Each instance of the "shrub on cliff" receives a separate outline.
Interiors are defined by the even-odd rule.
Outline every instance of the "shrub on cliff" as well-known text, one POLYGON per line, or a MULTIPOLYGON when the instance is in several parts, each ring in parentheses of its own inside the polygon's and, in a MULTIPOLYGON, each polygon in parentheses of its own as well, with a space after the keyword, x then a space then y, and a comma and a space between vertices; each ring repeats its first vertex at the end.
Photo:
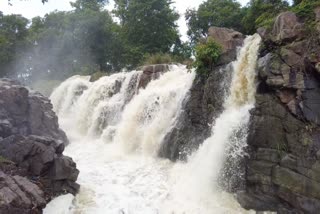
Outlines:
POLYGON ((313 21, 315 17, 314 9, 319 6, 320 6, 320 4, 319 0, 302 0, 301 2, 293 6, 293 7, 291 10, 297 14, 297 16, 307 22, 313 21))
POLYGON ((169 54, 157 53, 155 54, 147 54, 145 57, 145 59, 143 63, 144 65, 161 64, 171 64, 173 61, 172 56, 169 54))
POLYGON ((222 49, 220 45, 210 38, 208 38, 207 42, 198 44, 195 48, 195 60, 193 64, 195 68, 197 73, 201 75, 208 75, 209 71, 211 71, 213 67, 217 62, 221 54, 222 49))

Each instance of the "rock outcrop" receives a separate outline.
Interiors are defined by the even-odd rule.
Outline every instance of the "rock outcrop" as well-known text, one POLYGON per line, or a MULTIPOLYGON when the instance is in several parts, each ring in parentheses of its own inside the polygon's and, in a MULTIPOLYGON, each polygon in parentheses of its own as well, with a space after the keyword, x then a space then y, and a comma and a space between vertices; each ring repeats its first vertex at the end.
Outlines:
POLYGON ((53 196, 66 193, 76 194, 80 187, 76 182, 79 173, 72 159, 63 155, 64 148, 68 141, 66 134, 58 127, 58 120, 55 114, 52 110, 52 106, 49 100, 40 94, 29 90, 15 81, 7 79, 0 79, 0 213, 41 213, 42 209, 53 196))
POLYGON ((244 191, 238 192, 238 199, 242 206, 248 209, 276 211, 280 213, 318 213, 320 206, 320 105, 320 79, 318 67, 320 60, 320 32, 315 30, 309 34, 304 28, 305 24, 301 23, 296 15, 291 12, 286 12, 279 15, 276 20, 272 32, 263 35, 263 43, 258 64, 258 74, 259 84, 256 99, 256 107, 251 113, 251 123, 249 128, 250 132, 248 138, 248 150, 249 156, 246 161, 246 186, 244 191))
POLYGON ((68 144, 68 140, 64 132, 58 127, 58 118, 52 110, 52 106, 49 100, 37 92, 30 91, 15 81, 7 79, 1 79, 0 84, 0 136, 4 138, 8 136, 17 134, 26 135, 39 135, 53 138, 60 143, 68 144))
POLYGON ((138 85, 138 89, 143 88, 145 88, 151 80, 158 79, 160 76, 162 74, 168 71, 169 71, 170 67, 168 64, 157 64, 153 65, 147 65, 140 68, 142 71, 142 73, 140 77, 138 85))
POLYGON ((208 31, 208 39, 211 38, 219 44, 222 48, 222 52, 217 63, 218 65, 222 65, 227 64, 234 60, 236 58, 237 54, 237 48, 242 46, 245 36, 239 32, 236 31, 231 29, 218 27, 210 27, 208 31))
POLYGON ((237 48, 242 45, 244 37, 241 33, 229 29, 216 27, 214 28, 210 28, 209 34, 216 42, 222 46, 223 50, 223 54, 219 60, 219 63, 210 71, 208 76, 197 75, 188 96, 187 96, 183 105, 182 111, 173 129, 165 137, 160 147, 159 155, 173 160, 180 159, 185 159, 188 154, 199 147, 199 146, 210 134, 213 120, 223 109, 223 99, 220 98, 223 97, 231 77, 231 64, 228 64, 235 60, 237 55, 237 48))

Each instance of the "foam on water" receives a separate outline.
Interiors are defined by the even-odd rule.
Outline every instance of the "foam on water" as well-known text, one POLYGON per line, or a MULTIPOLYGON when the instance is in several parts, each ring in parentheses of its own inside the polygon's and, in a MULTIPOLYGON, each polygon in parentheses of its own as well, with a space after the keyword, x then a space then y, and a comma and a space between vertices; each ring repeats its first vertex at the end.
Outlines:
POLYGON ((242 209, 231 194, 225 192, 218 184, 219 175, 223 166, 228 148, 235 147, 233 157, 237 158, 243 156, 243 149, 246 145, 247 127, 250 115, 249 110, 254 106, 255 84, 255 68, 260 39, 259 35, 255 35, 246 39, 237 59, 233 65, 233 75, 230 90, 225 99, 225 111, 216 119, 212 129, 212 135, 200 147, 198 151, 191 155, 186 163, 179 162, 175 163, 155 157, 165 134, 171 130, 181 111, 183 101, 187 96, 195 76, 194 72, 189 72, 182 66, 172 66, 171 70, 150 83, 144 90, 136 91, 139 79, 133 80, 135 75, 141 76, 141 72, 121 73, 110 76, 93 83, 85 82, 81 95, 72 92, 78 87, 72 86, 71 82, 62 84, 51 96, 55 110, 60 116, 60 112, 69 112, 64 119, 59 118, 60 123, 70 139, 71 143, 66 149, 65 154, 73 157, 80 171, 79 182, 81 186, 80 192, 74 199, 72 204, 67 200, 54 200, 45 211, 46 214, 60 214, 51 207, 64 207, 62 214, 66 210, 70 213, 102 214, 106 213, 115 214, 173 214, 245 213, 250 212, 242 209), (68 83, 70 88, 70 94, 74 94, 79 97, 64 98, 58 94, 68 89, 68 83), (80 129, 73 128, 80 124, 80 129))

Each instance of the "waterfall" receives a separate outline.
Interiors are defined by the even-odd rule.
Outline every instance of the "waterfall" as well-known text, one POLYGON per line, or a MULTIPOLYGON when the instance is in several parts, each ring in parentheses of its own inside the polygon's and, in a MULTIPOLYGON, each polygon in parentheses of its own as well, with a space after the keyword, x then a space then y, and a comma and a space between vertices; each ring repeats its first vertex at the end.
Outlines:
MULTIPOLYGON (((183 202, 187 200, 202 204, 210 210, 213 200, 219 198, 223 189, 219 184, 218 180, 226 157, 226 152, 230 151, 230 148, 235 148, 230 155, 236 160, 245 154, 243 149, 246 145, 247 128, 250 117, 249 110, 254 107, 256 86, 255 82, 257 55, 261 38, 258 34, 245 38, 244 44, 238 55, 237 61, 233 62, 233 73, 229 96, 226 97, 224 104, 225 109, 216 120, 212 128, 212 134, 200 147, 194 154, 190 155, 187 164, 177 165, 175 171, 173 169, 174 177, 182 177, 184 180, 175 180, 176 185, 173 190, 173 199, 169 203, 168 207, 182 206, 183 202)), ((187 210, 195 210, 194 213, 208 213, 193 207, 191 202, 187 210)), ((233 172, 239 174, 240 177, 242 172, 233 172)))
POLYGON ((59 118, 61 126, 70 132, 70 128, 74 132, 82 136, 99 137, 105 128, 115 125, 120 119, 121 113, 124 107, 130 100, 137 91, 137 85, 142 71, 133 71, 128 73, 123 72, 103 77, 94 82, 89 82, 89 77, 75 76, 68 79, 55 89, 50 98, 53 104, 54 110, 57 114, 59 118))
POLYGON ((151 81, 145 89, 138 89, 140 78, 143 71, 136 71, 120 73, 104 77, 95 82, 89 82, 88 78, 78 76, 70 78, 63 83, 53 92, 51 99, 55 110, 59 117, 59 122, 62 128, 66 131, 71 143, 66 149, 66 154, 73 157, 81 173, 78 181, 81 185, 80 192, 73 201, 72 205, 63 200, 56 200, 45 210, 45 214, 54 214, 56 206, 69 207, 68 213, 107 213, 162 214, 173 213, 177 214, 246 213, 234 199, 231 195, 223 191, 218 181, 223 168, 227 152, 232 148, 232 156, 235 160, 242 156, 246 141, 249 111, 254 106, 255 88, 255 72, 257 56, 260 40, 258 35, 247 37, 233 65, 233 73, 231 85, 224 102, 224 111, 216 119, 212 129, 212 134, 200 147, 197 151, 189 156, 187 162, 181 162, 173 163, 168 160, 158 159, 156 155, 164 137, 173 127, 183 108, 183 102, 187 97, 195 76, 194 72, 190 72, 183 66, 171 66, 170 71, 164 73, 157 79, 151 81))
POLYGON ((72 107, 85 90, 90 86, 90 82, 89 81, 90 77, 88 76, 81 76, 78 75, 71 77, 63 82, 58 88, 54 90, 50 97, 51 101, 53 105, 53 109, 59 117, 67 116, 72 108, 72 107))
POLYGON ((157 154, 160 144, 167 131, 169 131, 180 111, 182 102, 192 84, 194 77, 194 73, 185 72, 184 68, 175 67, 172 71, 165 74, 160 78, 149 83, 146 89, 140 91, 138 95, 127 105, 123 113, 123 119, 118 126, 115 137, 115 142, 120 143, 126 151, 134 151, 142 153, 147 153, 153 155, 157 154))

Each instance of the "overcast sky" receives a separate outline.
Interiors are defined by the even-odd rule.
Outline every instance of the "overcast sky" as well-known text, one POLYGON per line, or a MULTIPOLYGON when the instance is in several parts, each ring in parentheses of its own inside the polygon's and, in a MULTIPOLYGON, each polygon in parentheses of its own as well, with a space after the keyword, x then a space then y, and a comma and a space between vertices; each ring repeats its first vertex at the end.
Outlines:
MULTIPOLYGON (((12 6, 8 6, 8 0, 0 0, 0 11, 4 12, 4 14, 21 14, 25 17, 30 19, 36 16, 42 16, 49 12, 56 10, 63 11, 70 10, 72 9, 69 2, 74 0, 50 0, 43 5, 40 0, 11 0, 12 6)), ((181 16, 180 20, 178 22, 180 32, 182 36, 183 40, 186 40, 186 33, 187 29, 185 21, 183 15, 187 8, 197 8, 199 4, 203 3, 203 0, 172 0, 176 3, 174 5, 181 16)), ((250 0, 238 0, 243 6, 250 0)), ((112 3, 106 8, 112 9, 113 5, 112 3)))

